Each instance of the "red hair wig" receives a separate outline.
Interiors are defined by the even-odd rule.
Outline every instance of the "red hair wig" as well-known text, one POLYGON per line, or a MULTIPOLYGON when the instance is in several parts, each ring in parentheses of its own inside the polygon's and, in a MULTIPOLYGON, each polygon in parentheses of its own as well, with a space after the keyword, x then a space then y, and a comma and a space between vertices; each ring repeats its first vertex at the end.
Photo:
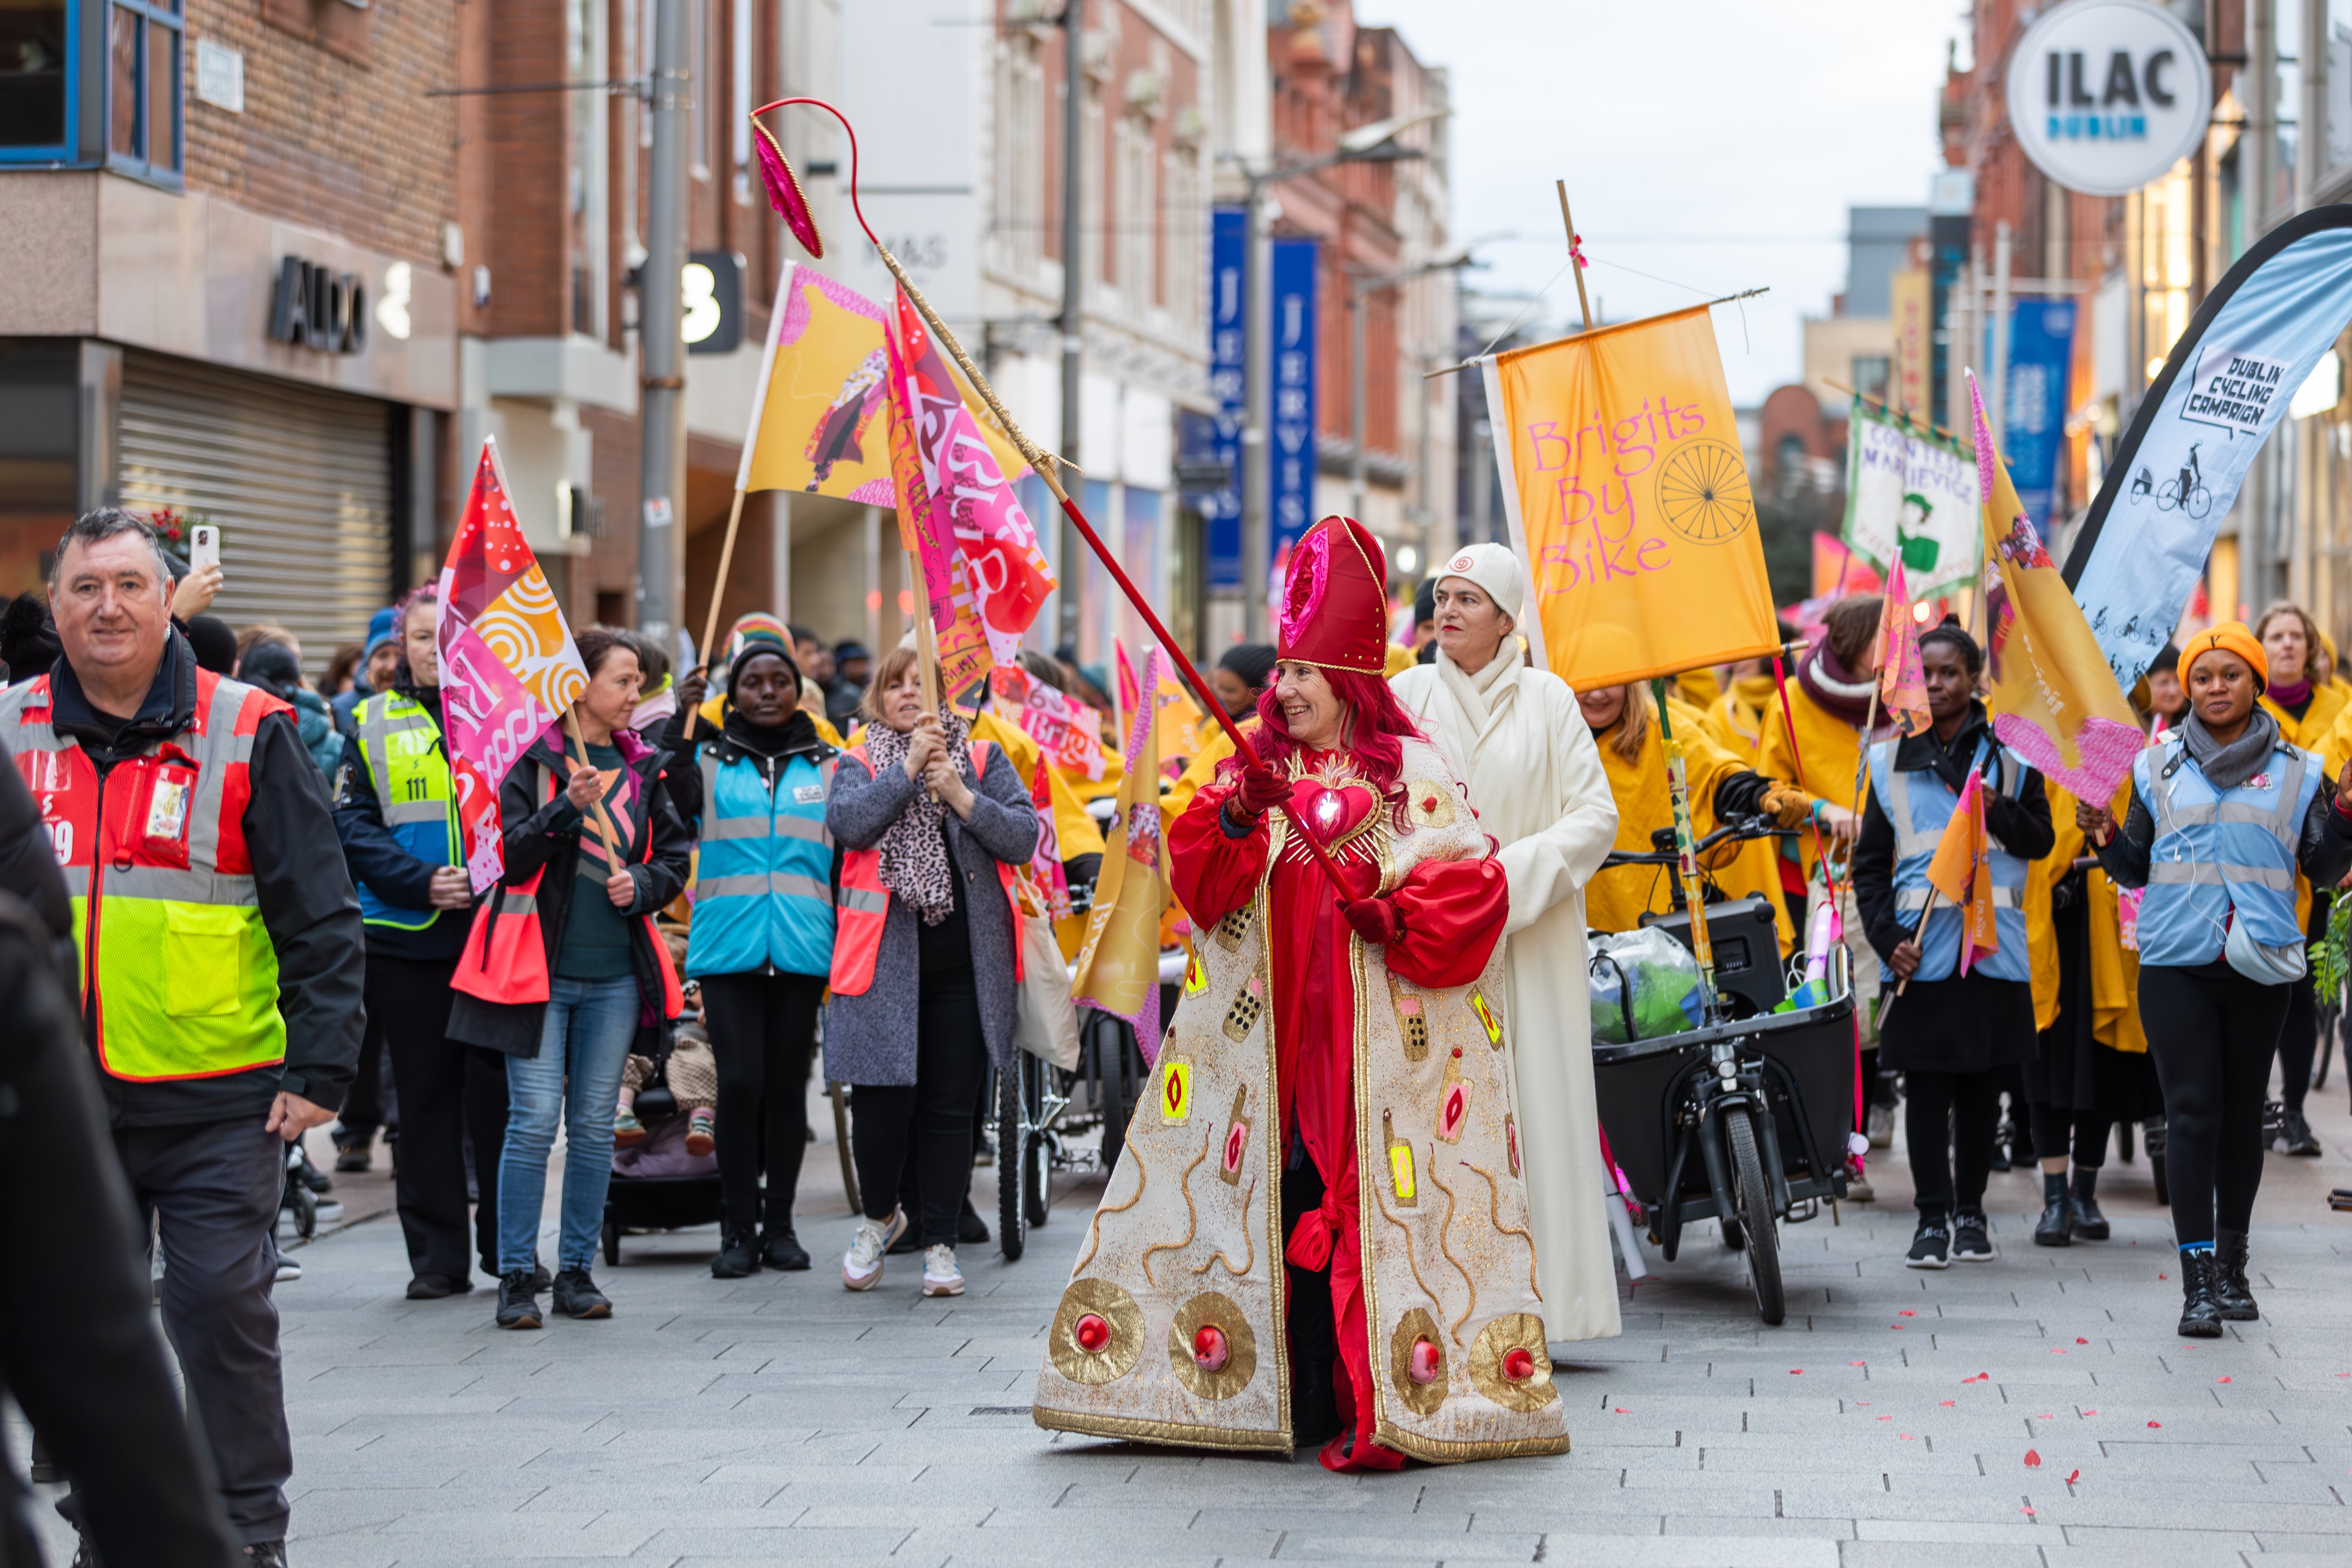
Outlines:
MULTIPOLYGON (((1391 805, 1394 826, 1400 833, 1411 831, 1402 780, 1403 738, 1424 739, 1412 717, 1398 703, 1386 679, 1378 675, 1323 667, 1322 673, 1344 709, 1341 746, 1352 758, 1359 774, 1391 805)), ((1278 700, 1278 679, 1261 692, 1256 702, 1261 726, 1254 742, 1261 759, 1279 774, 1300 748, 1291 736, 1278 700)), ((1226 777, 1242 765, 1238 757, 1219 764, 1219 777, 1226 777)))

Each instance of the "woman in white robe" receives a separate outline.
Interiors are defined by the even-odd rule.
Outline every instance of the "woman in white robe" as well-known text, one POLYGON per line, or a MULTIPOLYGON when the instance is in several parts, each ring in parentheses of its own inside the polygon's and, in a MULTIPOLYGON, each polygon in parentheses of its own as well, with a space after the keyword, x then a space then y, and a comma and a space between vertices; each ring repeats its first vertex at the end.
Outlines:
POLYGON ((1614 843, 1618 813, 1595 743, 1570 686, 1551 672, 1525 666, 1514 634, 1526 577, 1517 557, 1500 544, 1481 543, 1460 551, 1440 569, 1436 660, 1396 675, 1391 687, 1465 778, 1482 827, 1497 840, 1509 889, 1507 1026, 1513 1028, 1527 1189, 1549 1342, 1615 1337, 1621 1325, 1599 1139, 1590 1027, 1583 889, 1614 843))

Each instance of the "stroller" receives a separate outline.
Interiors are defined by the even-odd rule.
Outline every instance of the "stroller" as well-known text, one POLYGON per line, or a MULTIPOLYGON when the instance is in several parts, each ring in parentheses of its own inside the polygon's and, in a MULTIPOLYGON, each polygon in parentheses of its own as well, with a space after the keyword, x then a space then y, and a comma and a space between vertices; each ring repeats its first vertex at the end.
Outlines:
POLYGON ((603 1256, 608 1267, 621 1262, 621 1239, 625 1232, 670 1231, 719 1223, 724 1217, 720 1184, 714 1156, 689 1156, 683 1148, 688 1127, 667 1078, 677 1036, 705 1039, 699 1007, 699 988, 688 983, 686 992, 690 1010, 673 1026, 659 1024, 640 1032, 634 1053, 652 1060, 652 1075, 637 1089, 634 1110, 650 1132, 645 1142, 615 1152, 602 1229, 603 1256), (667 1173, 687 1168, 690 1173, 639 1173, 638 1167, 667 1173))

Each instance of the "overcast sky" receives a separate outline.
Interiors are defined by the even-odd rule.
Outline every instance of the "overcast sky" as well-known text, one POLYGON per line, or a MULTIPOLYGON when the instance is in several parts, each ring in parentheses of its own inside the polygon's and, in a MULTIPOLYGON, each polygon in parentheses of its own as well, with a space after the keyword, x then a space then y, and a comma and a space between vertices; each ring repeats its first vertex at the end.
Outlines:
MULTIPOLYGON (((1694 0, 1609 5, 1553 0, 1356 0, 1360 24, 1398 26, 1420 59, 1451 68, 1454 112, 1454 234, 1464 239, 1504 230, 1526 237, 1481 248, 1493 267, 1470 275, 1475 288, 1540 289, 1565 260, 1554 180, 1564 176, 1590 267, 1586 279, 1610 320, 1623 320, 1761 285, 1770 293, 1714 314, 1733 401, 1748 406, 1801 374, 1801 317, 1825 315, 1845 283, 1844 215, 1849 205, 1926 205, 1927 182, 1941 162, 1935 121, 1948 41, 1962 33, 1965 11, 1955 0, 1814 0, 1766 6, 1750 0, 1694 0)), ((1560 276, 1537 309, 1557 322, 1575 314, 1574 281, 1560 276)))

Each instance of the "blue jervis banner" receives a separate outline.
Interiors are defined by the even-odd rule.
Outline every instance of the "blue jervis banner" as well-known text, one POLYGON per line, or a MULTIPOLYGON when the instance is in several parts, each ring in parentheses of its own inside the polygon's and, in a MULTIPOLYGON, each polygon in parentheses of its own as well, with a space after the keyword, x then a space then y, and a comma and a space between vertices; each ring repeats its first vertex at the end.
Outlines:
POLYGON ((2256 452, 2284 415, 2289 402, 2352 319, 2352 205, 2331 205, 2303 213, 2266 235, 2241 258, 2196 312, 2120 442, 2068 558, 2064 575, 2119 683, 2128 690, 2171 636, 2205 564, 2219 524, 2232 504, 2256 452))

